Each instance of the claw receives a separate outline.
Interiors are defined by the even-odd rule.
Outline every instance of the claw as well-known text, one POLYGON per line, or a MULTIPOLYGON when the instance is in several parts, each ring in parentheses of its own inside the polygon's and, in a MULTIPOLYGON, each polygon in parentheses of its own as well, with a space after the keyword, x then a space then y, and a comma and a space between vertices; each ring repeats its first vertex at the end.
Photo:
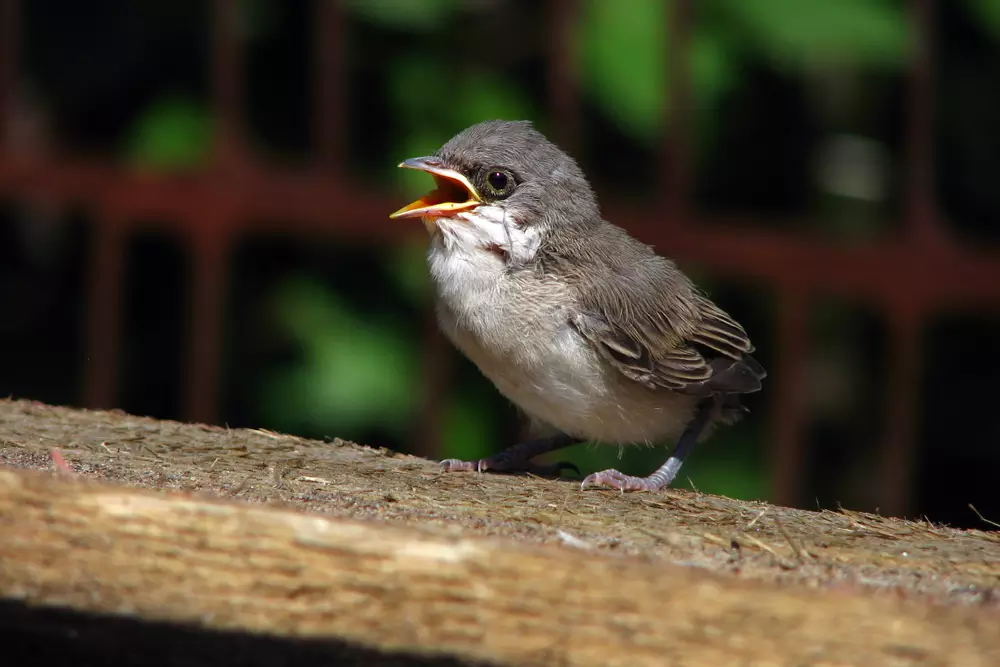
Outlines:
POLYGON ((469 471, 479 470, 479 465, 482 461, 465 461, 458 459, 445 459, 440 462, 444 472, 469 471))
POLYGON ((656 481, 649 478, 630 476, 613 469, 610 469, 591 474, 584 479, 581 484, 581 491, 591 487, 609 487, 623 492, 628 491, 658 491, 664 486, 656 481))

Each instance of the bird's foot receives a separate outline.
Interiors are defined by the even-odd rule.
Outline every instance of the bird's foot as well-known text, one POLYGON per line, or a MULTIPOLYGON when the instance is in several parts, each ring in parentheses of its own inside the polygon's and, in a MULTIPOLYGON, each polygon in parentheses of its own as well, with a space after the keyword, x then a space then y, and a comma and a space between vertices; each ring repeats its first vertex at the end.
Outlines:
POLYGON ((447 459, 441 462, 444 472, 467 471, 484 472, 488 470, 499 472, 526 472, 541 476, 559 476, 564 469, 572 469, 580 476, 580 468, 569 462, 561 461, 550 464, 538 464, 531 462, 534 457, 576 443, 575 439, 564 434, 522 442, 494 455, 475 461, 468 461, 456 459, 447 459))
POLYGON ((559 476, 564 469, 572 469, 579 475, 581 470, 571 462, 561 461, 549 464, 538 464, 528 460, 521 460, 504 457, 500 454, 474 461, 455 459, 447 459, 440 462, 444 472, 469 471, 482 473, 486 471, 505 472, 513 473, 518 472, 525 472, 544 477, 552 477, 559 476))
POLYGON ((624 474, 614 469, 610 469, 591 474, 584 479, 581 484, 581 491, 590 487, 610 487, 623 492, 628 491, 658 491, 669 486, 672 479, 666 481, 662 476, 654 475, 647 477, 638 477, 624 474))

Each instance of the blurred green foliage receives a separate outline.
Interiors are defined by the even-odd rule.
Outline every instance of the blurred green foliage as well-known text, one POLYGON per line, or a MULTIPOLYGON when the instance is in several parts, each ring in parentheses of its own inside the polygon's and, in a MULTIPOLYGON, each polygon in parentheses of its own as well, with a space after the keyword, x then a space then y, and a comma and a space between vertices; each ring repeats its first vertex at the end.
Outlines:
POLYGON ((897 68, 903 65, 907 52, 909 29, 902 5, 892 0, 771 0, 765 2, 745 2, 738 0, 715 0, 725 11, 751 49, 765 56, 777 67, 788 68, 807 66, 848 66, 897 68))
POLYGON ((337 296, 315 281, 292 278, 280 286, 273 295, 274 317, 284 325, 285 331, 301 352, 301 365, 280 372, 263 385, 263 404, 268 421, 292 430, 310 427, 334 434, 357 432, 373 420, 390 433, 402 435, 413 420, 419 397, 419 353, 405 327, 370 321, 351 311, 337 296))
POLYGON ((980 21, 989 28, 993 35, 1000 37, 1000 3, 995 0, 965 0, 965 3, 972 14, 980 21))
POLYGON ((667 66, 667 8, 665 0, 653 0, 645 2, 608 2, 601 0, 588 0, 584 5, 581 35, 586 91, 621 128, 641 140, 651 140, 663 126, 668 95, 667 66))
POLYGON ((461 0, 423 0, 416 2, 409 0, 350 0, 348 4, 350 11, 358 17, 377 24, 416 32, 428 31, 442 27, 457 7, 461 4, 461 0))
POLYGON ((195 168, 204 165, 210 152, 213 123, 209 112, 204 106, 190 99, 173 95, 168 95, 156 101, 140 115, 126 146, 125 153, 132 162, 141 167, 162 170, 181 170, 195 168))
MULTIPOLYGON (((691 42, 692 93, 700 114, 714 114, 723 96, 737 80, 745 56, 754 59, 764 58, 780 68, 848 66, 900 68, 906 56, 907 26, 898 4, 887 0, 770 0, 761 3, 742 0, 705 0, 696 4, 699 17, 691 42)), ((667 116, 669 88, 667 54, 669 31, 669 0, 636 0, 616 2, 589 0, 585 3, 581 33, 585 79, 588 95, 632 138, 650 142, 661 132, 667 116)))

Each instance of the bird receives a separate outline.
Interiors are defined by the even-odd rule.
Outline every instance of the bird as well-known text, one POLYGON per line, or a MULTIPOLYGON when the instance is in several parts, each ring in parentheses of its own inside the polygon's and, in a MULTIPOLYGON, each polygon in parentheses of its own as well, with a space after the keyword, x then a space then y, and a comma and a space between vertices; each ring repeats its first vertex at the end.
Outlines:
POLYGON ((434 288, 436 317, 442 333, 527 417, 528 439, 475 462, 451 458, 440 462, 445 472, 475 471, 522 472, 551 475, 576 466, 565 462, 545 465, 532 461, 536 456, 584 441, 617 446, 656 445, 675 439, 675 447, 664 464, 645 478, 610 469, 586 475, 580 488, 603 487, 626 491, 658 491, 670 486, 696 443, 706 439, 718 425, 735 423, 746 411, 740 397, 760 390, 767 371, 750 355, 755 350, 744 328, 700 291, 674 263, 603 217, 594 191, 577 162, 527 121, 487 120, 462 130, 432 155, 404 160, 397 166, 429 173, 437 186, 429 193, 388 216, 393 220, 421 219, 429 234, 428 265, 434 288))

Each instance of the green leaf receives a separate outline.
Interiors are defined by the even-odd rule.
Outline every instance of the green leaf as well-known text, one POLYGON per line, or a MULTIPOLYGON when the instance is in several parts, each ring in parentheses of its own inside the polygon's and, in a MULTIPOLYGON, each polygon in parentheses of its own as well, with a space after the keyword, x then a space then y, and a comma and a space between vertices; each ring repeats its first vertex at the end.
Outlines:
POLYGON ((886 0, 770 0, 766 2, 741 0, 714 0, 719 9, 740 25, 755 48, 783 67, 795 67, 821 65, 856 65, 897 68, 903 65, 907 56, 909 31, 905 14, 899 6, 886 0))
POLYGON ((667 14, 665 0, 587 0, 583 7, 581 30, 583 54, 583 72, 588 91, 603 108, 606 114, 618 123, 621 129, 639 140, 649 140, 661 132, 666 118, 668 93, 667 86, 667 14))
POLYGON ((210 116, 204 105, 181 98, 170 97, 156 102, 139 117, 128 141, 126 152, 131 160, 140 166, 161 169, 180 169, 196 167, 204 164, 210 153, 212 137, 212 124, 210 116))
POLYGON ((364 20, 406 30, 431 30, 444 24, 456 8, 456 0, 349 0, 348 9, 364 20))
POLYGON ((294 429, 304 424, 346 437, 377 424, 403 436, 412 420, 419 391, 420 368, 417 341, 403 330, 359 318, 331 292, 315 282, 304 280, 292 280, 281 286, 274 295, 276 306, 275 317, 290 338, 301 348, 302 360, 300 364, 282 369, 264 385, 261 395, 263 411, 276 426, 294 429))

